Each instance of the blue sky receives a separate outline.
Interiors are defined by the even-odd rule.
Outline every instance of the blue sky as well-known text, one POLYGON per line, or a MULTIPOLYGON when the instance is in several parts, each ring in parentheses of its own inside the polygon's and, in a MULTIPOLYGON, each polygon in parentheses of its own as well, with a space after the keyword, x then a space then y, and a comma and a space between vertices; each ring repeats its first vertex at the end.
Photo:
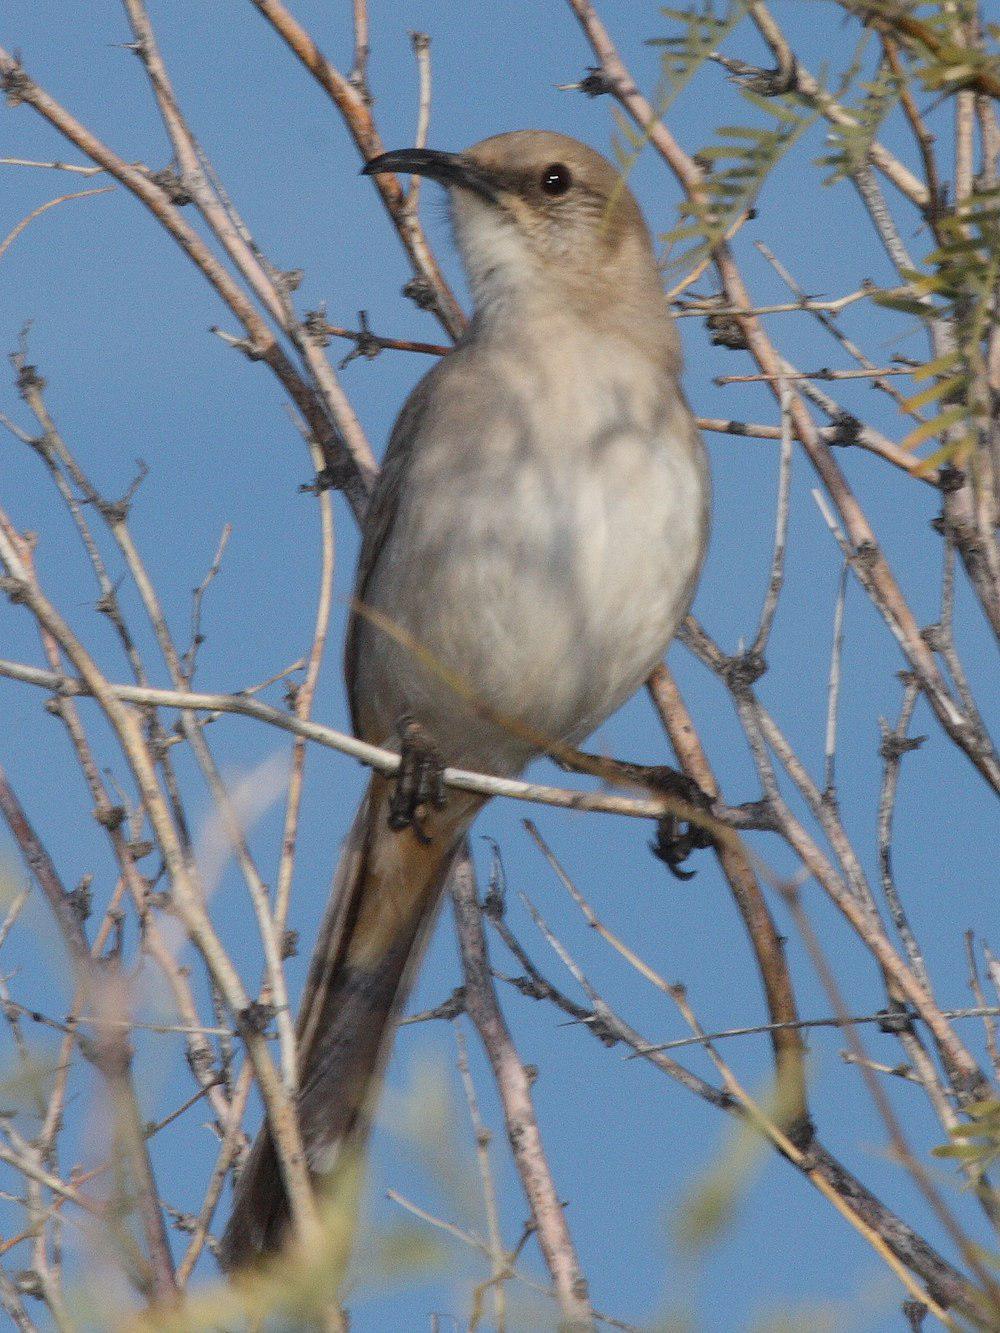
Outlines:
MULTIPOLYGON (((30 357, 47 379, 49 408, 84 466, 109 495, 123 492, 140 457, 150 466, 132 520, 179 639, 186 641, 191 592, 210 563, 223 523, 234 527, 222 572, 208 595, 199 681, 203 688, 236 689, 281 670, 308 646, 317 574, 316 502, 298 492, 310 464, 274 379, 207 332, 230 316, 140 206, 122 191, 53 208, 16 240, 0 264, 0 342, 6 352, 30 319, 30 357)), ((763 1157, 724 1236, 691 1261, 672 1239, 671 1220, 728 1148, 732 1126, 680 1088, 507 988, 501 995, 522 1056, 542 1071, 534 1090, 543 1133, 597 1308, 635 1323, 674 1313, 719 1333, 804 1308, 807 1328, 829 1307, 837 1329, 899 1328, 899 1289, 863 1242, 782 1162, 763 1157)), ((174 0, 149 7, 182 107, 270 261, 306 273, 296 303, 349 327, 364 308, 377 332, 438 341, 438 326, 399 295, 409 267, 336 113, 249 5, 238 0, 174 0)), ((709 853, 700 854, 696 879, 675 884, 649 855, 645 825, 493 803, 475 827, 500 845, 511 891, 510 925, 556 983, 576 991, 516 898, 526 892, 621 1014, 654 1040, 686 1035, 679 1015, 589 932, 520 825, 529 814, 605 920, 670 981, 683 981, 706 1029, 762 1020, 764 1007, 741 925, 709 853)), ((592 58, 566 5, 499 0, 489 5, 373 2, 371 81, 385 145, 412 143, 417 94, 408 30, 431 33, 434 87, 430 143, 450 150, 503 130, 532 126, 569 132, 607 152, 613 130, 610 102, 556 90, 579 77, 592 58)), ((906 761, 897 818, 896 871, 944 1004, 968 1004, 961 932, 994 928, 995 867, 986 843, 987 793, 920 704, 912 730, 930 739, 906 761)), ((45 88, 127 159, 162 167, 170 154, 119 5, 36 1, 7 8, 0 36, 45 88)), ((387 1124, 374 1142, 370 1211, 382 1227, 403 1220, 383 1194, 392 1187, 442 1215, 481 1230, 472 1141, 446 1025, 421 1025, 402 1032, 390 1072, 389 1110, 406 1088, 420 1088, 421 1147, 387 1124)), ((756 300, 782 300, 786 292, 752 246, 764 239, 809 292, 835 295, 892 278, 848 184, 818 190, 822 129, 815 127, 763 192, 759 217, 736 242, 756 300)), ((840 557, 811 498, 808 461, 795 456, 788 575, 760 692, 815 775, 821 777, 828 660, 840 557)), ((716 527, 695 613, 727 651, 754 632, 771 556, 777 446, 711 435, 716 527)), ((29 689, 0 682, 2 759, 68 884, 93 869, 106 885, 110 867, 64 736, 29 689)), ((844 820, 874 878, 879 718, 898 712, 900 655, 860 588, 848 587, 839 776, 844 820)), ((6 436, 0 442, 0 499, 21 528, 40 531, 39 575, 115 677, 125 679, 74 534, 35 458, 6 436)), ((810 1039, 813 1106, 821 1137, 878 1193, 950 1252, 886 1148, 859 1075, 838 1058, 844 1039, 822 1031, 810 1039)), ((839 454, 921 624, 936 619, 940 572, 935 495, 855 450, 839 454)), ((292 922, 311 941, 338 848, 365 777, 349 759, 320 751, 312 755, 292 922)), ((759 795, 746 745, 723 690, 678 646, 669 657, 729 800, 759 795)), ((445 1271, 357 1303, 355 1329, 429 1328, 431 1313, 463 1315, 475 1263, 449 1248, 445 1271)), ((696 320, 683 320, 687 393, 699 414, 776 421, 770 396, 759 384, 717 389, 712 376, 751 369, 747 357, 710 348, 696 320)), ((377 451, 424 360, 388 352, 347 366, 341 378, 377 451)), ((66 978, 52 931, 37 906, 3 954, 14 996, 60 1010, 66 978)), ((873 967, 813 884, 804 899, 855 1010, 871 1012, 885 1004, 873 967)), ((690 152, 707 143, 715 123, 754 116, 716 70, 706 70, 670 113, 671 127, 690 152)), ((854 37, 832 6, 800 0, 774 6, 812 69, 846 64, 854 37)), ((178 1207, 194 1207, 215 1143, 195 1110, 155 1146, 178 1207)), ((337 501, 337 617, 315 711, 323 722, 347 726, 338 656, 357 543, 351 516, 337 501)), ((608 0, 600 9, 643 87, 656 88, 659 57, 643 40, 669 31, 655 5, 608 0)), ((137 1041, 145 1113, 153 1119, 180 1103, 188 1088, 178 1039, 156 1036, 137 1041)), ((668 756, 654 713, 640 696, 602 729, 595 744, 615 754, 661 763, 668 756)), ((288 748, 283 738, 236 718, 212 727, 216 757, 234 779, 288 748)), ((0 166, 0 237, 42 201, 81 185, 67 176, 0 166)), ((527 1210, 507 1158, 490 1079, 470 1031, 476 1082, 495 1140, 507 1243, 516 1241, 527 1210)), ((259 972, 249 901, 234 874, 226 873, 212 909, 251 984, 259 972)), ((79 160, 28 108, 0 110, 0 156, 79 160)), ((300 0, 294 11, 342 69, 350 65, 350 5, 300 0)), ((993 702, 991 644, 960 586, 958 639, 982 707, 993 702)), ((679 191, 650 152, 630 180, 656 234, 673 226, 679 191)), ((801 367, 843 363, 839 349, 803 316, 781 316, 771 329, 801 367)), ((446 912, 412 1003, 419 1010, 448 996, 459 976, 446 912)), ((865 304, 842 321, 872 355, 925 355, 920 337, 890 343, 865 304)), ((887 1091, 917 1145, 942 1139, 918 1090, 890 1081, 887 1091)), ((774 904, 807 1016, 829 1011, 783 908, 774 904)), ((438 191, 424 186, 423 217, 450 279, 464 292, 438 191)), ((765 1037, 725 1048, 747 1086, 765 1090, 771 1064, 765 1037)), ((2 656, 41 660, 27 615, 0 607, 2 656)), ((901 421, 870 388, 848 386, 841 399, 897 439, 901 421)), ((255 853, 273 877, 281 812, 270 810, 253 831, 255 853)), ((756 839, 753 847, 779 873, 795 866, 775 839, 756 839)), ((9 375, 0 384, 0 409, 27 425, 9 375)), ((196 818, 209 812, 198 778, 181 755, 196 818)), ((865 1034, 874 1059, 899 1060, 890 1038, 865 1034)), ((765 58, 748 32, 725 47, 748 60, 765 58)), ((975 1216, 945 1175, 947 1197, 974 1228, 975 1216)), ((139 624, 138 598, 124 585, 122 598, 139 624)), ((709 1062, 694 1051, 687 1063, 710 1078, 709 1062)), ((476 855, 487 874, 490 849, 476 836, 476 855)), ((524 1269, 545 1276, 529 1244, 524 1269)), ((515 970, 494 940, 495 965, 515 970)), ((288 969, 297 991, 305 958, 288 969)), ((918 256, 931 244, 907 232, 918 256)))

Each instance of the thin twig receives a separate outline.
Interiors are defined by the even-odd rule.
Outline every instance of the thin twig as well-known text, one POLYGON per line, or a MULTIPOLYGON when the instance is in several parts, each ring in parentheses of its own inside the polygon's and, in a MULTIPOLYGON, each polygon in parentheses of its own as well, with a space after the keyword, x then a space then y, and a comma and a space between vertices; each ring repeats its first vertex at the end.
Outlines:
MULTIPOLYGON (((152 1290, 157 1300, 169 1305, 175 1300, 177 1292, 172 1261, 155 1180, 139 1117, 138 1102, 131 1074, 131 1053, 126 1042, 111 1036, 93 1045, 92 1061, 105 1081, 121 1144, 133 1174, 137 1208, 142 1220, 152 1280, 152 1290)), ((120 1006, 122 998, 120 980, 108 969, 96 969, 79 915, 60 881, 53 862, 31 826, 1 767, 0 772, 0 809, 28 867, 48 902, 75 970, 79 984, 85 987, 89 1002, 95 1006, 120 1006)))
MULTIPOLYGON (((680 1038, 652 1045, 635 1052, 626 1058, 630 1059, 655 1051, 666 1051, 743 1036, 767 1034, 783 1030, 801 1030, 825 1028, 840 1028, 852 1025, 871 1024, 886 1028, 892 1028, 896 1021, 891 1010, 884 1010, 877 1013, 858 1015, 850 1014, 843 1017, 832 1016, 781 1023, 773 1023, 735 1027, 714 1031, 703 1036, 680 1038)), ((984 1003, 973 1007, 942 1010, 942 1015, 950 1020, 979 1018, 1000 1016, 1000 1005, 989 1006, 984 1003)))
MULTIPOLYGON (((1000 1287, 984 1265, 979 1254, 941 1195, 926 1169, 910 1148, 898 1117, 882 1087, 867 1066, 867 1057, 856 1029, 846 1023, 845 1030, 851 1050, 861 1071, 870 1095, 887 1130, 894 1156, 905 1167, 942 1226, 979 1282, 994 1308, 1000 1308, 1000 1287)), ((842 1016, 847 1016, 839 987, 800 902, 798 888, 786 884, 784 896, 832 1007, 842 1016)))
MULTIPOLYGON (((319 493, 320 545, 320 566, 312 641, 306 661, 305 677, 293 692, 293 710, 299 721, 309 721, 328 635, 333 598, 335 554, 333 508, 329 491, 319 493)), ((306 747, 304 738, 297 737, 294 745, 288 783, 284 824, 274 898, 274 922, 281 939, 283 952, 287 943, 285 933, 289 914, 304 782, 306 747)), ((321 453, 314 441, 303 431, 315 466, 321 461, 321 453)))
MULTIPOLYGON (((831 124, 850 130, 861 130, 858 119, 834 97, 822 83, 814 77, 793 52, 780 27, 762 0, 750 0, 748 11, 760 34, 773 53, 781 70, 788 73, 787 81, 797 96, 818 109, 831 124)), ((874 138, 867 148, 867 160, 876 168, 908 199, 918 208, 923 209, 929 204, 929 194, 926 184, 874 138)))
MULTIPOLYGON (((269 23, 331 99, 342 117, 363 159, 368 161, 382 153, 383 145, 372 115, 371 102, 366 89, 359 89, 333 66, 310 35, 298 22, 280 0, 248 0, 269 23)), ((413 264, 416 284, 439 320, 451 336, 458 337, 465 327, 465 316, 442 274, 418 219, 407 207, 403 189, 396 175, 380 173, 371 179, 413 264)))
MULTIPOLYGON (((390 1188, 386 1193, 386 1197, 420 1220, 449 1235, 463 1244, 489 1257, 490 1249, 486 1241, 456 1225, 431 1213, 396 1190, 390 1188)), ((504 1275, 514 1279, 532 1290, 554 1300, 554 1291, 537 1282, 512 1265, 504 1275)), ((592 1315, 598 1323, 630 1333, 639 1333, 639 1329, 635 1326, 595 1310, 592 1315)), ((528 1226, 523 1234, 522 1241, 511 1258, 515 1258, 533 1231, 528 1226)))
POLYGON ((997 1041, 997 1025, 995 1020, 998 1015, 987 1006, 976 959, 974 933, 968 929, 964 935, 970 989, 980 1009, 984 1022, 984 1031, 986 1047, 998 1079, 1000 1081, 1000 1048, 997 1041))
POLYGON ((97 166, 90 166, 70 164, 55 160, 51 161, 43 161, 5 157, 0 159, 0 165, 25 166, 23 167, 54 169, 87 176, 100 174, 104 168, 97 166))
POLYGON ((229 1104, 229 1116, 215 1165, 212 1172, 187 1250, 177 1268, 177 1282, 181 1290, 185 1288, 206 1242, 212 1221, 228 1172, 237 1158, 244 1139, 242 1124, 253 1081, 253 1066, 248 1062, 241 1070, 229 1104))
MULTIPOLYGON (((298 717, 246 695, 218 694, 159 689, 104 682, 104 691, 116 701, 201 712, 241 715, 258 720, 325 747, 341 752, 382 773, 393 774, 400 767, 400 754, 368 743, 305 718, 298 717)), ((447 767, 441 775, 445 786, 490 796, 499 796, 580 811, 600 812, 656 820, 676 811, 679 805, 673 797, 635 798, 607 793, 568 789, 447 767)), ((93 693, 86 681, 0 658, 0 675, 70 697, 85 697, 93 693)), ((711 820, 741 828, 761 827, 740 808, 720 806, 714 807, 711 820)))
MULTIPOLYGON (((901 646, 912 668, 917 672, 934 713, 949 736, 994 790, 1000 791, 1000 757, 989 743, 983 748, 981 735, 975 734, 955 706, 935 660, 920 634, 920 629, 875 538, 875 534, 828 447, 817 435, 814 422, 796 395, 790 405, 794 429, 846 527, 853 546, 871 553, 862 584, 901 646)), ((693 206, 705 209, 705 173, 683 149, 636 85, 590 0, 567 0, 593 48, 604 83, 675 174, 693 206)), ((745 343, 775 393, 783 371, 776 351, 758 320, 746 314, 737 316, 745 343)), ((733 306, 748 312, 754 305, 729 246, 724 243, 716 245, 713 255, 726 300, 733 306)), ((751 8, 758 23, 767 10, 756 2, 751 8)))
POLYGON ((719 386, 763 382, 776 382, 780 384, 782 380, 816 380, 824 382, 858 379, 866 379, 883 376, 912 375, 917 367, 911 366, 890 366, 870 369, 833 369, 826 367, 813 371, 788 371, 766 372, 744 375, 724 375, 714 377, 713 383, 719 386))
POLYGON ((185 685, 189 689, 193 681, 198 649, 203 641, 202 626, 202 606, 207 589, 218 575, 224 554, 232 533, 232 523, 226 522, 223 527, 214 557, 203 579, 194 590, 192 597, 191 622, 191 634, 189 647, 182 659, 182 674, 185 685))
POLYGON ((267 323, 235 279, 209 249, 200 235, 183 217, 165 188, 154 181, 151 174, 124 161, 32 80, 10 53, 0 47, 0 79, 18 87, 18 101, 30 106, 141 201, 198 268, 243 326, 252 356, 267 363, 310 424, 311 429, 333 463, 346 464, 350 474, 345 483, 345 492, 358 513, 363 512, 374 471, 373 456, 352 410, 347 407, 334 425, 311 389, 298 374, 267 323))
POLYGON ((494 1310, 497 1333, 504 1333, 506 1325, 506 1302, 503 1283, 510 1270, 510 1258, 504 1250, 497 1196, 489 1150, 492 1136, 482 1117, 468 1059, 468 1051, 460 1020, 456 1018, 453 1023, 457 1052, 457 1061, 473 1129, 486 1218, 491 1266, 491 1283, 494 1295, 494 1310))
MULTIPOLYGON (((843 333, 829 312, 816 308, 811 311, 817 321, 858 363, 862 368, 874 375, 878 373, 876 367, 853 341, 843 333)), ((807 300, 804 291, 788 269, 777 257, 768 245, 761 241, 756 241, 755 246, 790 289, 803 303, 807 300)), ((920 414, 907 410, 905 396, 888 380, 875 378, 872 386, 888 394, 901 410, 907 411, 918 420, 922 420, 920 414)))
POLYGON ((46 202, 33 210, 14 227, 0 243, 0 258, 13 242, 28 226, 35 219, 50 209, 62 203, 72 200, 107 193, 114 190, 115 186, 106 186, 62 195, 46 202))
MULTIPOLYGON (((904 1265, 913 1258, 902 1260, 865 1215, 868 1198, 863 1199, 864 1190, 845 1189, 846 1173, 825 1154, 812 1137, 805 1151, 747 1094, 723 1060, 709 1045, 707 1049, 724 1079, 725 1108, 745 1118, 776 1146, 783 1155, 801 1170, 828 1200, 880 1255, 908 1290, 923 1299, 927 1298, 904 1265)), ((539 929, 567 968, 605 1013, 605 1006, 569 953, 553 933, 525 894, 521 898, 539 929)), ((681 988, 673 987, 672 996, 700 1040, 706 1040, 681 988)), ((957 1325, 938 1304, 938 1316, 947 1327, 957 1330, 957 1325)), ((896 1232, 894 1239, 898 1245, 900 1237, 896 1232)), ((654 1061, 665 1057, 652 1055, 654 1061)), ((790 1122, 795 1125, 793 1110, 790 1122)))
POLYGON ((776 509, 774 546, 769 581, 757 632, 749 651, 752 656, 763 659, 771 631, 783 582, 788 525, 791 476, 792 444, 792 432, 789 412, 790 396, 787 389, 783 389, 781 396, 781 447, 779 459, 779 476, 776 509))
MULTIPOLYGON (((414 140, 414 147, 418 149, 426 148, 430 119, 432 89, 430 51, 430 36, 426 33, 413 30, 410 34, 411 45, 417 64, 419 79, 419 95, 418 114, 414 140)), ((406 195, 406 207, 414 213, 418 210, 421 184, 421 175, 412 176, 406 195)))
POLYGON ((587 1287, 546 1157, 532 1101, 529 1078, 515 1048, 495 995, 470 858, 466 849, 451 873, 451 890, 465 982, 466 1011, 477 1028, 494 1072, 513 1154, 534 1219, 538 1241, 550 1273, 565 1324, 570 1329, 592 1328, 593 1318, 587 1287))
POLYGON ((293 1220, 304 1239, 315 1234, 319 1226, 293 1105, 277 1073, 245 989, 208 916, 203 891, 185 851, 157 779, 156 770, 138 718, 112 691, 93 659, 43 593, 18 552, 16 532, 6 515, 0 510, 0 559, 7 568, 7 589, 26 605, 41 627, 53 636, 100 703, 128 762, 158 842, 172 886, 171 901, 238 1023, 254 1066, 265 1102, 292 1206, 293 1220))
POLYGON ((841 566, 835 605, 828 682, 828 692, 824 755, 824 771, 823 792, 827 800, 833 802, 836 798, 836 774, 835 770, 841 677, 844 619, 848 566, 846 562, 841 566))
POLYGON ((338 337, 352 341, 355 345, 355 353, 340 363, 341 367, 348 361, 359 357, 372 360, 383 350, 398 350, 436 356, 447 355, 452 349, 448 345, 388 337, 377 334, 367 327, 367 312, 359 311, 360 328, 356 330, 330 324, 318 314, 310 320, 310 327, 314 335, 321 338, 338 337))
POLYGON ((840 297, 827 300, 801 295, 798 300, 758 305, 746 310, 720 303, 717 297, 701 298, 694 296, 676 304, 673 313, 675 318, 746 315, 758 316, 782 313, 806 313, 837 314, 858 301, 870 298, 877 289, 871 284, 866 284, 857 290, 840 297))
POLYGON ((879 752, 883 760, 883 775, 878 808, 877 827, 879 864, 883 891, 889 911, 915 974, 930 992, 930 981, 922 951, 910 926, 895 879, 892 866, 892 827, 903 755, 919 747, 924 738, 909 738, 908 730, 920 691, 911 677, 904 681, 903 698, 897 723, 892 729, 880 718, 882 738, 879 752))

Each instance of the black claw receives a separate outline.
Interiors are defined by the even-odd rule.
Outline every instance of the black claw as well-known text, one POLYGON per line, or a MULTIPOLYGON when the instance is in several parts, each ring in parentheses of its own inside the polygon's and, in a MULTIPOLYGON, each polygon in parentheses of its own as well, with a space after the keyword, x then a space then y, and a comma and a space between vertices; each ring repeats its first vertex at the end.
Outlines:
MULTIPOLYGON (((687 775, 668 766, 649 766, 577 752, 552 755, 556 763, 570 771, 599 772, 609 779, 645 787, 675 798, 693 810, 711 816, 714 798, 687 775)), ((650 845, 653 852, 679 880, 691 879, 695 872, 682 870, 681 866, 693 851, 714 846, 714 837, 699 821, 687 819, 682 815, 669 813, 658 822, 656 839, 650 845)))
POLYGON ((666 816, 658 822, 656 839, 649 844, 653 854, 665 864, 672 875, 683 882, 691 879, 696 875, 696 870, 685 870, 680 867, 694 849, 707 845, 692 831, 693 827, 671 814, 666 816))
MULTIPOLYGON (((693 851, 709 848, 715 844, 711 832, 700 824, 670 812, 658 822, 656 839, 650 845, 655 856, 663 862, 674 877, 683 881, 691 880, 696 872, 683 870, 682 866, 693 851)), ((666 767, 648 770, 651 784, 664 793, 675 796, 698 811, 710 814, 714 799, 687 775, 666 767)))
POLYGON ((400 725, 401 761, 390 799, 388 821, 391 828, 398 831, 410 826, 421 842, 430 842, 431 836, 426 829, 431 810, 444 808, 446 798, 442 775, 444 766, 440 756, 424 728, 411 719, 404 719, 400 725))

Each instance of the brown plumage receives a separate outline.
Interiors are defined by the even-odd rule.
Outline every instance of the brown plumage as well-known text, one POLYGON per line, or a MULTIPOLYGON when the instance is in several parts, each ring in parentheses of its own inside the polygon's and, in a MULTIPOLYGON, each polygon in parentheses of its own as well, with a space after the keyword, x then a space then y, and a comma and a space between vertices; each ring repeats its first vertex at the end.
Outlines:
MULTIPOLYGON (((691 600, 707 539, 709 487, 703 449, 678 381, 680 356, 648 233, 637 205, 615 169, 592 150, 564 136, 532 131, 498 136, 458 155, 412 150, 384 155, 367 169, 424 172, 450 189, 455 232, 477 306, 468 333, 414 390, 396 422, 367 516, 346 653, 346 673, 355 729, 366 741, 395 744, 405 719, 416 721, 448 765, 514 775, 539 751, 583 739, 635 690, 660 658, 691 600)), ((363 1143, 400 1010, 419 962, 452 859, 481 802, 453 791, 419 830, 390 828, 388 780, 374 776, 345 846, 330 907, 313 957, 300 1016, 300 1126, 316 1183, 333 1181, 346 1148, 363 1143)), ((268 1129, 263 1129, 240 1181, 220 1255, 227 1269, 241 1268, 281 1245, 289 1213, 268 1129)))
MULTIPOLYGON (((374 776, 341 853, 333 894, 312 959, 297 1029, 301 1076, 298 1112, 312 1173, 318 1180, 332 1174, 343 1145, 363 1142, 396 1022, 418 966, 452 852, 474 815, 476 806, 467 801, 433 814, 425 842, 410 829, 392 832, 387 823, 387 782, 374 776)), ((266 1126, 258 1136, 237 1186, 232 1215, 220 1248, 220 1262, 229 1270, 279 1248, 290 1216, 273 1142, 266 1126)))

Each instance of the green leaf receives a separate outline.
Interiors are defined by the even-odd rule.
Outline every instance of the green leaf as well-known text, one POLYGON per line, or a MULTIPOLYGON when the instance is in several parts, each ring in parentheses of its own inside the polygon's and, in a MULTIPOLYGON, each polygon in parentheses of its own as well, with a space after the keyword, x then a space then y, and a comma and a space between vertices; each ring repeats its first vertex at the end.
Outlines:
POLYGON ((967 406, 963 404, 958 404, 948 409, 931 420, 923 423, 917 427, 901 441, 901 446, 910 451, 929 438, 941 435, 951 426, 966 419, 969 414, 967 406))
POLYGON ((929 309, 926 304, 913 297, 906 297, 888 293, 875 293, 873 297, 874 301, 881 306, 907 314, 915 315, 925 319, 929 318, 934 314, 933 307, 929 309))
POLYGON ((947 379, 940 380, 926 389, 915 395, 903 399, 900 403, 901 410, 908 412, 916 411, 933 402, 947 395, 953 395, 967 386, 969 379, 967 375, 960 375, 947 379))
POLYGON ((939 375, 960 362, 960 354, 957 348, 943 354, 937 358, 920 366, 913 371, 912 378, 918 382, 931 377, 939 375))
POLYGON ((944 445, 922 460, 916 474, 929 473, 946 462, 951 462, 957 466, 961 464, 975 446, 976 441, 973 435, 966 433, 957 439, 944 445))
POLYGON ((932 1155, 938 1158, 950 1158, 968 1162, 991 1160, 1000 1153, 1000 1149, 979 1144, 955 1143, 936 1146, 932 1149, 932 1155))

